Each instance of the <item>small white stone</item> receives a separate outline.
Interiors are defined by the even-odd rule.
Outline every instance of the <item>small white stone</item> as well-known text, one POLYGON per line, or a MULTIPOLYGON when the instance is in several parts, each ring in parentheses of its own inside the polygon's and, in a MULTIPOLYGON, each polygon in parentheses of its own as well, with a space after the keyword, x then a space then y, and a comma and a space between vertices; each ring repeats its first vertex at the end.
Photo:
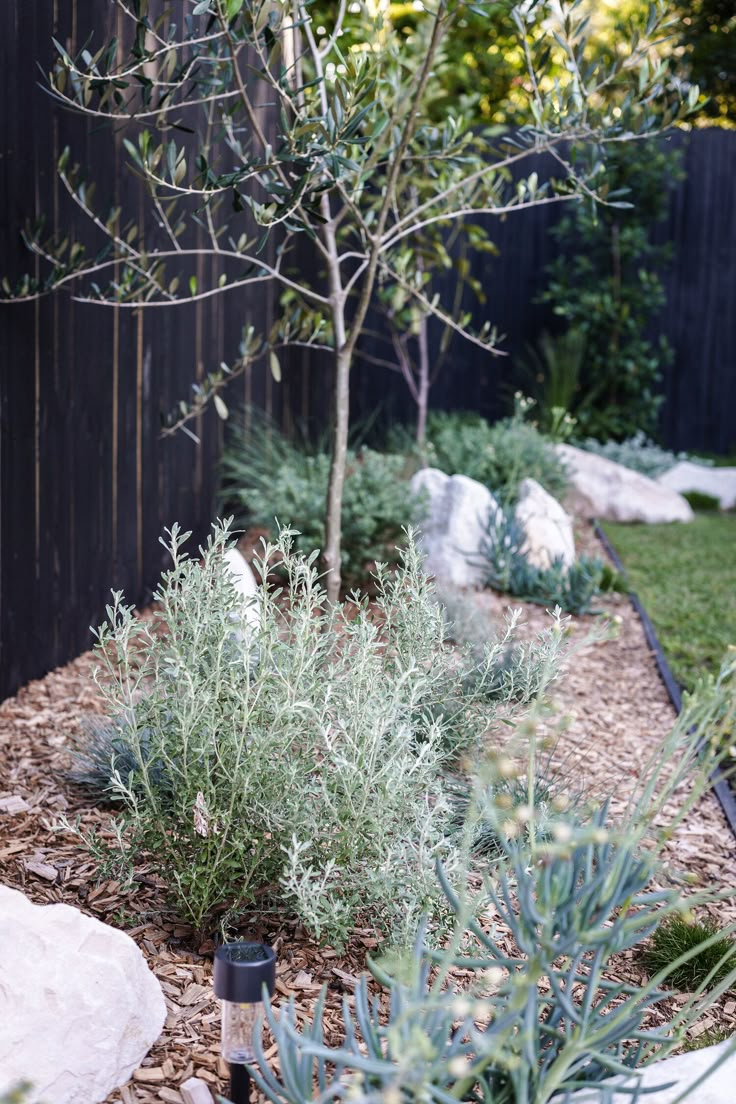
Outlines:
POLYGON ((549 568, 554 560, 561 560, 566 568, 575 563, 575 547, 572 520, 557 500, 553 497, 535 480, 528 478, 521 482, 515 513, 517 522, 522 526, 527 538, 522 550, 530 563, 541 569, 549 568))
POLYGON ((63 903, 37 907, 19 892, 0 885, 0 1096, 20 1081, 31 1082, 30 1104, 43 1101, 59 1104, 97 1104, 130 1078, 159 1036, 167 1013, 162 991, 138 947, 129 936, 63 903))
POLYGON ((598 455, 566 444, 558 444, 555 449, 565 465, 571 485, 571 498, 577 511, 586 516, 606 520, 624 522, 665 523, 678 521, 689 522, 694 516, 691 507, 681 494, 657 481, 598 455))
POLYGON ((491 516, 495 516, 499 508, 494 498, 485 486, 463 475, 449 476, 437 469, 425 468, 416 473, 410 483, 412 494, 424 496, 425 515, 420 524, 421 535, 419 543, 425 558, 425 566, 428 573, 438 579, 464 588, 483 585, 487 569, 481 550, 491 516))

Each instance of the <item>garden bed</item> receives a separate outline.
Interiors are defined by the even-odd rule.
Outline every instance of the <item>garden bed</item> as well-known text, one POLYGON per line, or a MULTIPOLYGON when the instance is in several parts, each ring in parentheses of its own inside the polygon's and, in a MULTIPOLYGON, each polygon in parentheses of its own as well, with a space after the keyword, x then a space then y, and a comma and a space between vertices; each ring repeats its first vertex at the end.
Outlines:
MULTIPOLYGON (((75 837, 58 828, 60 817, 81 818, 83 826, 104 834, 110 815, 91 805, 86 794, 65 781, 69 740, 84 716, 100 709, 89 675, 93 657, 89 654, 23 689, 17 696, 0 705, 0 796, 18 796, 29 808, 14 814, 0 811, 0 880, 25 892, 34 903, 66 902, 129 932, 138 943, 162 985, 169 1010, 163 1034, 132 1082, 108 1098, 112 1102, 180 1101, 177 1085, 194 1074, 209 1082, 213 1089, 225 1090, 225 1070, 219 1058, 219 1012, 210 990, 212 944, 162 910, 164 885, 144 867, 137 868, 134 886, 127 888, 107 879, 99 883, 94 863, 75 837)), ((621 811, 649 757, 676 718, 638 618, 624 597, 614 595, 604 603, 610 613, 621 619, 616 639, 583 645, 562 680, 551 688, 560 710, 573 716, 554 753, 560 769, 592 798, 610 799, 613 816, 621 811)), ((292 996, 307 1015, 321 984, 328 984, 326 1027, 336 1040, 340 1004, 377 941, 372 930, 356 930, 344 954, 319 948, 296 926, 264 924, 255 917, 247 933, 274 943, 280 956, 277 996, 292 996)), ((670 864, 691 874, 697 886, 725 889, 736 885, 734 842, 716 799, 708 793, 668 845, 670 864)), ((695 1036, 714 1026, 729 1032, 736 1029, 736 1000, 725 998, 690 1033, 695 1036)), ((509 601, 488 593, 478 596, 479 616, 497 627, 509 601)), ((539 606, 525 605, 523 614, 530 633, 543 627, 548 615, 539 606)), ((635 983, 644 976, 639 962, 629 955, 616 964, 622 976, 635 983)), ((736 901, 732 898, 719 904, 717 918, 720 925, 736 920, 736 901)), ((673 1006, 666 1000, 651 1012, 658 1023, 668 1019, 673 1006)), ((582 640, 592 619, 579 618, 572 630, 582 640)), ((585 550, 596 551, 591 533, 584 533, 585 550)))

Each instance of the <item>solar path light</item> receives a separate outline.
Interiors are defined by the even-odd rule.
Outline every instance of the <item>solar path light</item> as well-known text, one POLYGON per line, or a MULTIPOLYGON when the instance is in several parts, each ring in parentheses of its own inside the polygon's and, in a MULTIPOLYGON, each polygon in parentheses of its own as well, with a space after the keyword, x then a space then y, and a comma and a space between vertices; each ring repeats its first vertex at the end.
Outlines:
POLYGON ((253 1042, 255 1025, 262 1010, 264 985, 269 996, 273 995, 275 983, 276 954, 269 945, 241 941, 222 944, 215 952, 214 965, 214 993, 222 1001, 221 1026, 221 1051, 230 1068, 230 1099, 233 1104, 248 1104, 250 1097, 250 1076, 247 1065, 254 1060, 253 1042))

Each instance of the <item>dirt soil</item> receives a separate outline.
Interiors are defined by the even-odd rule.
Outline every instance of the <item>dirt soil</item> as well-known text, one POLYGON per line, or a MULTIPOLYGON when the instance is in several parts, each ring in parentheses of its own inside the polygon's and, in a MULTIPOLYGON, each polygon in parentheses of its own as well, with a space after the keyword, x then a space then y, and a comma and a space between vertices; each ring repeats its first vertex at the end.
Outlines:
MULTIPOLYGON (((207 1082, 214 1091, 226 1091, 226 1070, 219 1056, 219 1009, 211 991, 211 940, 199 940, 189 927, 161 910, 163 885, 147 867, 138 868, 135 886, 127 890, 116 881, 98 880, 95 864, 76 838, 59 827, 60 817, 81 818, 82 826, 104 838, 111 815, 91 805, 86 794, 66 781, 70 742, 85 716, 101 711, 90 675, 94 657, 88 654, 28 685, 0 706, 0 882, 23 891, 35 903, 65 902, 126 931, 135 939, 161 984, 169 1009, 163 1034, 129 1084, 109 1096, 108 1103, 182 1102, 178 1086, 193 1075, 207 1082), (14 796, 22 802, 2 802, 14 796)), ((647 759, 673 724, 674 714, 637 617, 626 599, 615 595, 604 605, 622 620, 617 639, 585 646, 553 693, 561 708, 574 716, 563 746, 566 766, 590 794, 612 797, 614 813, 625 799, 647 759)), ((368 951, 377 945, 372 930, 357 931, 346 953, 315 948, 303 931, 292 926, 262 927, 255 920, 247 935, 271 941, 279 955, 277 995, 292 996, 307 1016, 323 983, 328 984, 327 1036, 337 1039, 342 995, 351 993, 368 951)), ((705 795, 668 846, 672 865, 692 873, 698 885, 719 889, 736 888, 736 844, 714 795, 705 795)), ((726 997, 690 1032, 694 1037, 713 1027, 736 1031, 736 1000, 726 997)), ((510 601, 488 593, 478 596, 481 617, 497 628, 510 601)), ((542 627, 549 617, 541 607, 527 605, 523 614, 530 633, 542 627)), ((722 925, 736 920, 736 896, 720 904, 716 919, 722 925)), ((645 976, 631 955, 621 966, 621 973, 634 982, 645 976)), ((591 618, 579 618, 572 631, 580 638, 589 630, 591 618)), ((673 1006, 661 1005, 654 1014, 665 1021, 673 1006)), ((586 531, 581 542, 591 551, 595 538, 586 531)))

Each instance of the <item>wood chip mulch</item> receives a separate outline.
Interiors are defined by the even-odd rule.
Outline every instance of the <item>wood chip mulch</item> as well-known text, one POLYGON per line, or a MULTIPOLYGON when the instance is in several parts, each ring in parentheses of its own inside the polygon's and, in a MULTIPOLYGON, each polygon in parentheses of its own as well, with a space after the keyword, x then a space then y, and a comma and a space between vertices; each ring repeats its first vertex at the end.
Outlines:
MULTIPOLYGON (((190 928, 162 910, 162 885, 150 869, 139 867, 132 888, 108 879, 100 882, 92 859, 77 838, 59 826, 63 816, 105 839, 111 814, 90 805, 89 798, 66 779, 69 745, 84 717, 101 711, 90 675, 93 658, 89 653, 27 686, 0 705, 0 882, 23 891, 36 904, 64 902, 128 932, 139 946, 164 990, 168 1013, 163 1033, 132 1081, 109 1096, 107 1104, 184 1104, 180 1085, 196 1075, 214 1091, 225 1092, 227 1072, 219 1056, 219 1010, 211 990, 211 941, 198 939, 190 928)), ((614 796, 614 809, 625 800, 646 760, 673 724, 674 714, 637 617, 626 599, 614 595, 605 607, 622 619, 617 639, 584 647, 554 691, 557 702, 575 718, 563 737, 566 768, 582 780, 587 792, 614 796)), ((329 1040, 339 1039, 339 1011, 344 995, 349 998, 368 952, 378 944, 372 930, 357 931, 345 953, 315 946, 300 928, 259 926, 255 920, 250 935, 271 941, 279 955, 277 994, 294 997, 300 1016, 308 1017, 323 982, 328 986, 326 1033, 329 1040)), ((723 890, 736 888, 736 845, 715 796, 705 795, 668 846, 672 864, 691 873, 699 885, 723 890)), ((711 1027, 736 1031, 736 1000, 726 997, 691 1032, 694 1037, 711 1027)), ((487 593, 477 597, 481 613, 497 628, 510 601, 487 593)), ((538 631, 548 619, 541 607, 524 605, 524 618, 529 632, 538 631)), ((736 921, 736 894, 720 903, 715 917, 721 925, 736 921)), ((622 976, 638 984, 645 976, 633 955, 620 964, 622 976)), ((673 998, 672 1004, 658 1006, 655 1015, 664 1021, 681 998, 673 998)), ((591 619, 579 618, 572 632, 585 635, 591 619)))

